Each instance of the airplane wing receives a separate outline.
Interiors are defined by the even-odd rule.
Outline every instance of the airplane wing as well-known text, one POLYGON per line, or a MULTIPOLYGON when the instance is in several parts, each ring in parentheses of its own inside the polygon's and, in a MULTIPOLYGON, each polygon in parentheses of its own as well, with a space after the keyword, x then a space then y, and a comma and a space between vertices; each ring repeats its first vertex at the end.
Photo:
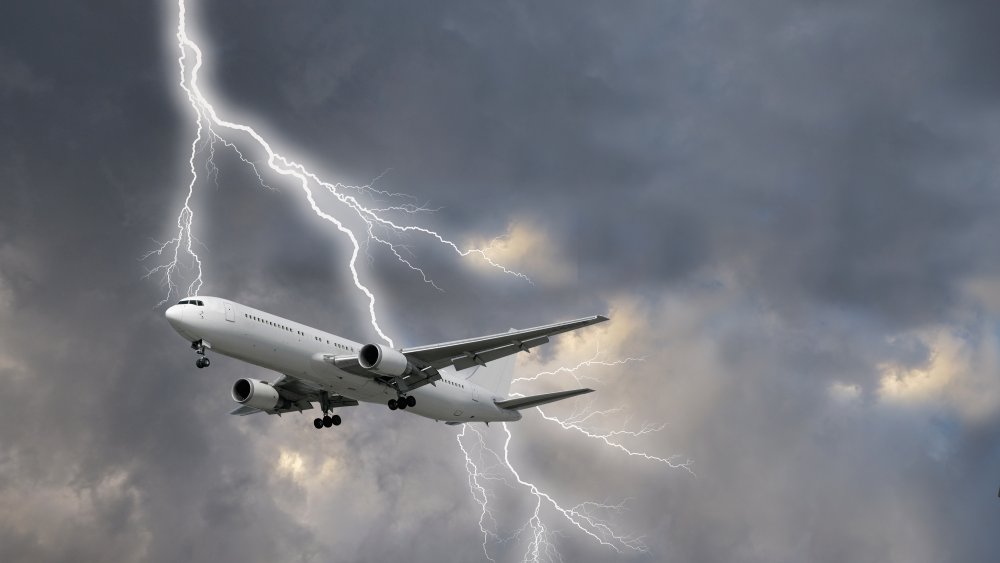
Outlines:
MULTIPOLYGON (((321 402, 323 390, 311 383, 282 373, 279 378, 271 383, 281 397, 289 402, 288 406, 267 411, 242 405, 229 413, 233 415, 244 416, 260 412, 265 412, 269 414, 280 414, 288 412, 298 412, 313 409, 312 402, 321 402)), ((358 405, 358 401, 336 394, 328 394, 328 404, 330 408, 334 408, 358 405)))
MULTIPOLYGON (((440 379, 439 370, 452 365, 457 372, 520 352, 547 343, 552 336, 606 321, 607 317, 598 315, 559 323, 462 340, 402 349, 402 353, 416 369, 401 379, 406 388, 411 390, 440 379)), ((325 355, 323 359, 339 368, 352 373, 377 378, 381 376, 362 368, 356 355, 325 355)))
POLYGON ((459 371, 529 349, 548 342, 549 337, 609 320, 603 316, 593 316, 570 321, 475 338, 404 349, 402 353, 409 358, 438 369, 452 365, 459 371))

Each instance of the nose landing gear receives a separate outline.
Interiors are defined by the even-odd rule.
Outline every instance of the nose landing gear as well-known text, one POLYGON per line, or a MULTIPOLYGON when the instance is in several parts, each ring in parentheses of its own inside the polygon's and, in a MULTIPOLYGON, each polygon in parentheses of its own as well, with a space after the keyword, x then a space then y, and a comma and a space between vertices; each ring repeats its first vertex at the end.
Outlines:
POLYGON ((196 366, 200 369, 210 366, 211 362, 209 358, 206 356, 206 352, 210 347, 210 345, 202 340, 198 340, 193 342, 192 343, 192 347, 200 357, 196 361, 196 366))

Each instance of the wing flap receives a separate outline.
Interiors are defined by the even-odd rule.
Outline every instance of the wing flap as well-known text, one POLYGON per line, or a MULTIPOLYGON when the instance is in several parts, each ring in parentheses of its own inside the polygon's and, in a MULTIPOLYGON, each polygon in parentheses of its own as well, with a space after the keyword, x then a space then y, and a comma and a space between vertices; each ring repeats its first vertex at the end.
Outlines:
POLYGON ((484 365, 488 362, 508 356, 523 351, 527 351, 531 348, 547 343, 550 339, 545 336, 522 342, 517 342, 482 352, 467 354, 451 360, 457 372, 479 365, 484 365))
POLYGON ((550 393, 504 400, 495 403, 498 407, 511 410, 520 410, 534 407, 580 395, 593 392, 593 389, 585 388, 580 389, 550 393))

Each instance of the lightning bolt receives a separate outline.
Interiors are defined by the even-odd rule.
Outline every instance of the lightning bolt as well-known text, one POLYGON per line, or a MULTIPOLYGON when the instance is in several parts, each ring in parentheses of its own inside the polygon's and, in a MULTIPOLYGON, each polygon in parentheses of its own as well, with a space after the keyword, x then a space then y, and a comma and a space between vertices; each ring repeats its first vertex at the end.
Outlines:
POLYGON ((379 213, 386 211, 400 211, 413 214, 426 208, 409 204, 381 207, 367 207, 354 193, 371 193, 391 197, 399 195, 366 186, 352 186, 324 180, 304 165, 281 154, 252 126, 223 118, 205 95, 199 84, 199 72, 204 63, 203 51, 193 38, 187 23, 187 6, 185 0, 178 0, 178 22, 175 35, 179 53, 177 62, 180 73, 179 86, 184 93, 196 118, 196 130, 189 157, 190 179, 183 205, 178 214, 176 235, 142 257, 169 257, 167 261, 149 270, 146 275, 162 274, 167 293, 159 305, 166 303, 178 290, 177 279, 186 260, 195 264, 194 278, 188 286, 188 294, 196 295, 203 285, 202 261, 194 248, 194 215, 192 200, 199 179, 196 162, 201 148, 207 137, 209 144, 208 162, 214 168, 214 143, 217 139, 235 151, 243 162, 250 164, 261 183, 266 185, 256 166, 237 149, 233 141, 224 137, 223 132, 249 137, 256 149, 263 152, 267 166, 273 173, 293 179, 300 187, 311 210, 319 217, 333 224, 351 243, 352 250, 347 266, 354 284, 367 298, 370 323, 377 334, 391 346, 393 342, 380 325, 376 312, 376 296, 362 281, 357 266, 361 245, 358 235, 339 218, 321 208, 315 197, 314 188, 325 190, 366 226, 367 242, 374 242, 387 248, 400 262, 421 275, 424 282, 440 290, 424 270, 405 257, 406 248, 389 240, 389 236, 415 234, 427 237, 451 250, 461 257, 477 257, 504 273, 531 282, 530 278, 493 260, 485 249, 473 248, 464 249, 434 230, 416 225, 398 223, 379 213))
MULTIPOLYGON (((172 236, 142 256, 142 261, 155 259, 162 262, 147 270, 145 277, 160 276, 166 294, 157 306, 162 306, 179 293, 187 276, 186 294, 197 295, 204 285, 204 264, 195 247, 202 245, 195 236, 194 198, 201 179, 198 166, 202 159, 206 177, 217 183, 219 169, 215 162, 216 143, 220 143, 251 168, 262 188, 271 189, 256 161, 236 145, 247 140, 253 151, 258 152, 269 173, 292 180, 300 188, 306 203, 316 216, 329 223, 350 242, 352 251, 345 264, 354 285, 366 297, 369 321, 374 331, 391 346, 395 344, 382 328, 376 312, 376 295, 363 281, 357 265, 363 246, 369 262, 374 259, 368 251, 373 244, 384 248, 431 287, 442 290, 413 259, 412 250, 394 239, 416 235, 442 246, 463 258, 476 258, 507 275, 532 283, 530 277, 493 260, 489 253, 500 237, 494 239, 487 248, 463 248, 434 230, 422 226, 397 222, 387 217, 388 212, 410 216, 435 210, 407 195, 374 188, 381 175, 367 185, 355 186, 325 180, 301 163, 284 155, 251 125, 227 120, 212 104, 199 85, 199 73, 204 63, 204 55, 188 26, 187 1, 177 0, 178 18, 175 33, 178 54, 179 86, 193 115, 195 130, 188 157, 189 178, 172 236), (331 196, 338 204, 338 212, 364 226, 360 234, 335 212, 324 210, 316 199, 316 191, 331 196), (364 204, 362 197, 385 200, 372 205, 364 204)), ((483 534, 483 552, 490 561, 489 542, 504 543, 527 539, 524 561, 562 561, 554 539, 561 533, 547 521, 551 512, 588 538, 619 553, 648 551, 640 537, 615 532, 607 516, 621 511, 626 503, 611 504, 588 501, 567 508, 534 482, 526 481, 511 459, 510 446, 513 436, 506 424, 501 425, 506 436, 501 454, 489 446, 482 430, 464 424, 456 439, 465 459, 473 501, 481 508, 479 526, 483 534), (500 535, 498 522, 489 505, 496 486, 526 491, 535 499, 534 511, 524 524, 509 534, 500 535)), ((622 439, 641 437, 663 429, 663 425, 643 425, 637 430, 596 430, 595 422, 623 411, 619 409, 596 411, 587 407, 564 419, 541 413, 544 419, 635 457, 690 471, 690 461, 682 463, 626 447, 622 439)), ((531 382, 541 377, 568 374, 580 381, 579 369, 593 365, 616 366, 643 359, 634 358, 606 361, 599 350, 593 357, 573 367, 544 372, 514 382, 531 382)))
MULTIPOLYGON (((524 480, 511 459, 510 446, 513 435, 506 422, 502 424, 505 437, 501 455, 487 444, 482 430, 465 424, 456 439, 464 456, 470 490, 474 500, 480 508, 479 527, 483 537, 482 548, 487 559, 495 561, 489 550, 491 543, 502 545, 526 536, 527 546, 522 561, 533 563, 564 561, 555 543, 556 534, 546 520, 545 508, 593 541, 618 553, 649 553, 641 537, 616 532, 609 518, 600 514, 616 514, 625 509, 626 500, 615 504, 587 501, 567 508, 535 484, 524 480), (488 502, 497 495, 487 486, 498 483, 513 489, 505 474, 511 474, 517 484, 535 498, 534 511, 520 527, 506 535, 499 533, 498 521, 488 502), (471 435, 475 441, 467 447, 462 441, 471 435)), ((665 424, 644 423, 636 429, 598 430, 594 422, 622 412, 622 407, 595 411, 590 402, 578 408, 565 419, 547 414, 540 408, 536 408, 543 419, 555 423, 565 430, 572 430, 626 455, 661 464, 670 469, 682 469, 693 475, 691 459, 680 461, 680 456, 661 457, 627 446, 622 439, 638 438, 664 430, 665 424)), ((599 347, 593 356, 573 366, 563 366, 551 371, 543 371, 529 377, 516 378, 513 382, 531 382, 545 376, 566 374, 578 381, 596 378, 578 374, 582 368, 596 366, 618 366, 645 360, 629 357, 610 361, 604 360, 599 347)), ((512 398, 524 396, 520 393, 511 393, 512 398)))
MULTIPOLYGON (((546 414, 540 406, 536 408, 544 419, 560 425, 563 429, 576 431, 590 438, 601 442, 610 447, 621 451, 630 456, 639 457, 664 464, 673 469, 684 469, 693 475, 691 459, 678 463, 679 456, 664 458, 629 448, 620 439, 626 437, 636 438, 663 430, 666 426, 662 424, 643 423, 638 430, 621 429, 617 430, 596 430, 589 424, 593 420, 621 413, 625 410, 620 407, 602 410, 593 410, 591 401, 580 407, 569 416, 562 419, 546 414)), ((568 374, 580 385, 586 380, 598 381, 590 376, 582 376, 578 373, 582 368, 596 366, 615 366, 644 361, 644 358, 627 357, 610 361, 602 359, 602 353, 598 344, 595 354, 573 366, 562 366, 554 370, 539 372, 532 376, 512 379, 512 383, 535 381, 544 376, 551 376, 561 374, 568 374)), ((519 393, 512 393, 511 397, 524 397, 519 393)))
POLYGON ((596 379, 591 377, 580 377, 577 372, 582 368, 596 366, 614 366, 623 365, 633 362, 642 362, 646 358, 638 358, 628 357, 610 361, 604 360, 598 342, 595 353, 592 357, 581 361, 577 364, 573 366, 563 366, 551 371, 543 371, 529 377, 519 377, 512 380, 512 384, 523 382, 535 381, 544 376, 552 376, 562 374, 568 374, 572 376, 578 384, 583 384, 584 380, 588 380, 596 381, 596 379))

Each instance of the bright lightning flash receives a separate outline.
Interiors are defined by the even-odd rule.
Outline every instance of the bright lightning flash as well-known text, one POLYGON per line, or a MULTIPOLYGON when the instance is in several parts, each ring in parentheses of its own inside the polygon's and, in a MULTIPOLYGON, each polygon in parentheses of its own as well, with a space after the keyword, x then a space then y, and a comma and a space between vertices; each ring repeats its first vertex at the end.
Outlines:
MULTIPOLYGON (((393 341, 382 329, 376 313, 376 296, 361 280, 357 264, 363 241, 366 253, 373 243, 384 247, 400 262, 421 276, 424 282, 441 290, 423 269, 413 263, 411 250, 394 239, 411 235, 424 236, 463 257, 476 257, 505 274, 531 282, 527 276, 492 260, 487 249, 463 248, 432 229, 393 221, 385 215, 393 212, 411 215, 434 210, 414 203, 400 202, 411 196, 379 190, 370 185, 354 186, 325 180, 297 161, 283 155, 252 126, 225 119, 199 87, 199 72, 204 62, 203 52, 189 31, 186 0, 178 0, 178 19, 175 34, 178 51, 179 86, 193 113, 195 129, 188 160, 189 178, 173 236, 142 257, 162 262, 147 271, 146 277, 160 276, 167 292, 158 307, 181 293, 182 279, 187 278, 186 295, 197 295, 204 284, 204 263, 196 250, 194 196, 201 179, 198 172, 201 160, 207 177, 217 181, 219 171, 214 159, 217 142, 233 152, 251 168, 262 186, 268 187, 261 170, 236 144, 243 141, 263 156, 269 172, 292 180, 300 188, 307 204, 317 216, 333 225, 351 244, 352 251, 346 265, 356 288, 367 297, 370 324, 377 334, 392 347, 393 341), (324 210, 317 201, 313 190, 329 194, 339 204, 337 212, 365 225, 361 236, 332 211, 324 210), (390 203, 364 204, 362 197, 381 198, 390 203)), ((524 479, 510 458, 511 431, 504 423, 505 438, 502 456, 487 445, 483 430, 465 424, 457 438, 466 463, 473 500, 481 507, 480 528, 484 535, 483 548, 487 558, 493 560, 488 551, 489 540, 504 542, 526 537, 528 545, 524 561, 562 561, 553 541, 558 532, 546 522, 547 510, 560 515, 567 523, 594 541, 617 552, 646 552, 646 547, 638 537, 615 532, 604 515, 620 511, 624 505, 587 502, 566 508, 539 486, 524 479), (526 489, 536 500, 532 517, 513 533, 502 538, 489 503, 495 483, 526 489), (468 447, 462 440, 473 435, 477 441, 468 447)), ((637 430, 598 431, 591 424, 622 409, 597 411, 586 408, 564 419, 541 413, 545 419, 633 456, 690 471, 690 461, 682 463, 625 447, 621 439, 638 437, 663 429, 657 425, 643 425, 637 430)), ((514 382, 531 381, 547 375, 569 374, 579 380, 577 369, 595 365, 614 366, 640 360, 633 358, 609 361, 598 359, 600 353, 574 367, 539 373, 531 378, 519 378, 514 382)))
MULTIPOLYGON (((618 513, 625 507, 625 500, 615 505, 589 501, 567 508, 533 483, 525 481, 513 465, 510 453, 511 431, 506 422, 502 424, 506 437, 501 455, 487 444, 483 431, 467 424, 457 436, 468 473, 470 490, 481 511, 479 520, 483 551, 488 559, 494 560, 489 551, 490 543, 503 544, 527 535, 528 545, 522 561, 537 563, 563 560, 554 543, 554 533, 543 519, 543 509, 547 507, 567 523, 598 543, 620 553, 647 553, 648 549, 640 537, 615 532, 608 518, 601 515, 618 513), (527 522, 506 537, 500 533, 497 519, 489 506, 489 499, 495 495, 488 486, 501 483, 512 489, 507 473, 513 476, 517 484, 535 497, 534 509, 527 522), (474 436, 474 442, 467 446, 463 441, 469 435, 474 436)), ((565 418, 549 415, 537 408, 542 417, 566 430, 572 430, 631 456, 662 464, 671 469, 683 469, 693 475, 691 459, 680 461, 678 456, 661 457, 627 446, 622 439, 637 438, 663 430, 663 424, 643 424, 637 429, 599 430, 593 425, 600 419, 623 412, 621 408, 593 410, 588 403, 565 418)), ((596 366, 614 366, 643 361, 643 358, 627 358, 611 361, 601 360, 599 350, 594 356, 571 367, 564 366, 555 370, 540 372, 531 377, 517 378, 513 382, 534 381, 544 376, 566 374, 579 381, 594 378, 577 373, 581 368, 596 366)), ((512 398, 524 395, 512 392, 512 398)))

